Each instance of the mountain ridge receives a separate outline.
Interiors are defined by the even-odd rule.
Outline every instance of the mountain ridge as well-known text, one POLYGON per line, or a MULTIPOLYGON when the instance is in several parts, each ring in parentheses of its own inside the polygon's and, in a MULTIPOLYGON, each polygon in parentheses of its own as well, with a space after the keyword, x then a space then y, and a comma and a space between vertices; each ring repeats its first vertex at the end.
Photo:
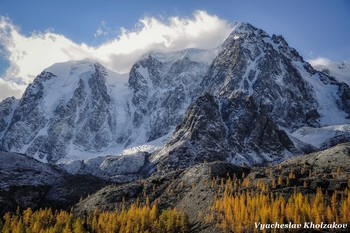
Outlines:
POLYGON ((170 167, 174 168, 192 166, 194 160, 199 158, 198 162, 222 160, 239 164, 243 162, 250 165, 266 164, 280 162, 289 157, 319 149, 315 143, 308 144, 311 141, 303 141, 305 137, 293 132, 307 128, 323 129, 327 126, 330 132, 323 138, 323 148, 332 145, 349 140, 349 133, 346 126, 349 122, 348 115, 349 110, 348 99, 349 87, 344 83, 339 83, 332 77, 316 71, 299 55, 295 49, 290 48, 282 36, 274 36, 270 37, 263 31, 248 24, 238 24, 236 29, 232 32, 224 43, 221 50, 210 66, 200 86, 206 93, 201 95, 189 108, 182 123, 178 126, 169 142, 158 152, 153 157, 155 161, 159 161, 162 168, 170 167), (332 144, 332 129, 329 125, 345 124, 340 126, 335 140, 332 144), (199 101, 202 97, 208 100, 208 106, 199 101), (223 148, 213 153, 212 149, 219 147, 223 148), (208 111, 200 111, 208 107, 212 108, 208 111), (211 100, 210 95, 215 97, 216 101, 211 100), (216 115, 215 120, 210 115, 216 115))
POLYGON ((116 74, 92 60, 73 61, 54 65, 41 73, 27 89, 17 107, 15 100, 3 101, 0 106, 3 110, 0 115, 1 150, 25 153, 37 159, 54 163, 73 159, 82 160, 91 157, 120 154, 125 149, 146 144, 147 152, 154 152, 149 158, 154 167, 161 161, 164 166, 171 150, 176 149, 179 153, 171 155, 176 159, 183 158, 186 162, 182 166, 191 166, 198 162, 222 160, 234 163, 263 164, 280 161, 286 158, 339 143, 349 139, 350 135, 348 130, 350 107, 350 90, 347 84, 337 82, 333 77, 313 69, 281 36, 270 35, 248 23, 238 23, 233 31, 218 49, 208 50, 188 49, 167 54, 152 52, 145 55, 133 65, 128 76, 116 74), (313 135, 309 129, 319 129, 330 133, 324 135, 322 146, 313 142, 313 135), (209 151, 216 147, 217 157, 209 155, 209 151), (195 128, 198 123, 203 128, 195 128), (196 154, 202 150, 201 155, 196 154))

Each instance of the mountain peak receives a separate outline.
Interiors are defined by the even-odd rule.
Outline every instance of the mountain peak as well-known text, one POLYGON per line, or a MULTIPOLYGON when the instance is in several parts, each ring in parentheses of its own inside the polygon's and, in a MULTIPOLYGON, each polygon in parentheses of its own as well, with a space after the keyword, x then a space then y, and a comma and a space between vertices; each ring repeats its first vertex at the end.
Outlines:
POLYGON ((254 31, 258 30, 260 30, 249 23, 245 22, 239 22, 238 24, 237 22, 236 28, 235 26, 234 32, 239 33, 245 33, 254 31))
POLYGON ((87 59, 79 60, 75 60, 63 62, 56 63, 45 69, 44 72, 49 72, 53 74, 58 77, 62 78, 71 76, 75 73, 76 74, 80 74, 86 72, 93 72, 95 68, 94 65, 98 62, 92 59, 91 59, 85 58, 87 59))
POLYGON ((254 34, 255 36, 268 37, 268 34, 263 30, 256 27, 255 27, 249 23, 244 22, 240 22, 235 24, 234 23, 234 28, 229 37, 232 36, 242 34, 250 34, 248 35, 254 34))
MULTIPOLYGON (((227 38, 222 45, 222 50, 228 50, 228 51, 232 49, 232 47, 242 47, 242 46, 246 47, 245 51, 252 50, 256 50, 255 48, 259 47, 268 41, 271 42, 269 36, 266 32, 261 29, 255 27, 248 23, 236 23, 233 30, 227 38)), ((253 53, 257 52, 258 51, 253 51, 253 53)))

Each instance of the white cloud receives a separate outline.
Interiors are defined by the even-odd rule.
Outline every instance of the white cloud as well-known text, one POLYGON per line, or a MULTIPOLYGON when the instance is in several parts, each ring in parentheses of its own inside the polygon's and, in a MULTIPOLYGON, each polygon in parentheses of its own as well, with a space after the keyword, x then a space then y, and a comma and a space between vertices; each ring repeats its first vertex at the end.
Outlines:
POLYGON ((17 97, 21 96, 24 91, 26 86, 24 85, 19 85, 12 81, 6 81, 0 78, 0 100, 2 100, 8 97, 13 96, 17 96, 17 97))
MULTIPOLYGON (((128 72, 133 63, 139 59, 142 55, 152 50, 173 51, 188 48, 211 48, 219 46, 228 35, 233 28, 228 22, 208 13, 204 11, 196 11, 192 18, 187 18, 171 17, 166 20, 162 20, 151 17, 141 18, 133 30, 129 30, 122 28, 120 35, 116 38, 96 47, 93 47, 86 44, 77 44, 63 35, 56 34, 51 31, 32 33, 29 37, 21 34, 20 29, 11 22, 9 18, 0 17, 0 45, 4 47, 6 58, 11 64, 4 74, 0 74, 1 82, 0 87, 1 99, 8 95, 20 96, 24 89, 41 71, 54 63, 87 58, 92 58, 100 62, 109 68, 117 72, 123 73, 128 72)), ((104 34, 106 29, 106 24, 102 22, 102 26, 97 31, 95 36, 100 36, 104 34)))
POLYGON ((318 58, 308 60, 309 63, 314 67, 326 67, 333 63, 332 61, 326 58, 322 57, 318 57, 318 58))

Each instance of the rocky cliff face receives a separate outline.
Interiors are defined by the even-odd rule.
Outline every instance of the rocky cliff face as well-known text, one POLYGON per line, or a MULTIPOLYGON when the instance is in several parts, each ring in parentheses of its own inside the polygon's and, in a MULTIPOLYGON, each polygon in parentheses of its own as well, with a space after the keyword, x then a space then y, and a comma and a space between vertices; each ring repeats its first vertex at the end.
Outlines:
POLYGON ((281 130, 273 119, 265 110, 258 107, 252 97, 240 92, 236 92, 228 99, 215 97, 207 93, 197 99, 189 108, 182 122, 176 129, 170 141, 165 145, 163 149, 154 154, 154 158, 160 158, 160 162, 158 167, 162 170, 168 168, 186 167, 203 162, 222 161, 229 161, 235 164, 261 164, 282 159, 292 153, 302 152, 293 143, 285 131, 281 130))
POLYGON ((176 129, 169 142, 165 145, 161 151, 152 156, 156 158, 165 159, 169 160, 169 164, 160 164, 162 168, 165 166, 169 166, 170 168, 185 167, 191 166, 195 164, 207 161, 225 160, 230 154, 230 148, 226 140, 226 131, 220 110, 219 101, 214 97, 208 94, 204 94, 204 95, 195 100, 188 109, 183 120, 176 129))
POLYGON ((0 138, 2 138, 5 131, 6 131, 13 116, 14 111, 18 104, 18 100, 13 97, 8 97, 10 98, 7 98, 0 103, 0 138))
POLYGON ((254 27, 249 24, 240 24, 230 35, 224 43, 222 50, 214 60, 208 72, 201 85, 210 93, 221 96, 229 97, 234 90, 238 90, 252 97, 259 107, 263 108, 277 121, 279 125, 291 129, 296 129, 306 125, 317 127, 329 121, 326 115, 332 108, 345 110, 350 108, 346 107, 342 107, 347 101, 343 97, 343 88, 348 89, 348 88, 337 82, 331 77, 317 72, 307 63, 302 58, 295 49, 289 47, 287 43, 282 36, 275 36, 270 37, 263 31, 254 27), (333 104, 324 103, 325 99, 333 104), (321 96, 322 91, 325 96, 321 96))
POLYGON ((198 96, 198 90, 196 90, 206 73, 207 69, 215 51, 210 51, 194 50, 190 49, 167 55, 156 53, 152 53, 144 57, 131 68, 129 75, 129 86, 132 92, 131 109, 132 128, 136 129, 137 134, 134 132, 128 143, 136 138, 141 142, 148 142, 159 138, 171 132, 180 121, 186 109, 192 101, 194 97, 198 96), (199 59, 200 56, 208 56, 208 60, 199 59))
POLYGON ((99 65, 85 61, 78 64, 71 64, 68 77, 61 77, 53 73, 48 70, 41 73, 27 89, 14 112, 8 126, 3 135, 2 144, 2 148, 6 151, 11 151, 25 153, 31 156, 42 160, 55 161, 63 157, 68 153, 71 145, 82 150, 88 151, 92 149, 98 151, 110 145, 113 141, 112 133, 114 130, 113 122, 116 117, 112 110, 111 99, 107 93, 107 89, 105 83, 107 74, 104 68, 99 65), (65 85, 69 85, 68 90, 64 90, 65 85), (76 74, 74 73, 79 69, 84 69, 76 74))
MULTIPOLYGON (((192 103, 182 122, 176 129, 170 141, 158 152, 153 155, 153 160, 159 163, 161 169, 168 167, 184 167, 205 161, 227 160, 234 163, 263 164, 280 161, 293 155, 308 152, 321 147, 310 141, 303 141, 305 135, 291 133, 306 128, 317 128, 321 129, 330 125, 348 124, 349 98, 347 97, 349 89, 348 85, 344 83, 339 83, 333 78, 325 74, 317 72, 299 55, 295 49, 290 48, 282 36, 269 36, 263 31, 248 24, 238 24, 236 28, 230 35, 224 43, 221 50, 210 66, 200 85, 205 93, 192 103)), ((337 130, 336 140, 333 134, 333 129, 329 128, 329 134, 323 136, 323 145, 331 143, 335 139, 337 143, 347 141, 350 137, 348 130, 337 130)))

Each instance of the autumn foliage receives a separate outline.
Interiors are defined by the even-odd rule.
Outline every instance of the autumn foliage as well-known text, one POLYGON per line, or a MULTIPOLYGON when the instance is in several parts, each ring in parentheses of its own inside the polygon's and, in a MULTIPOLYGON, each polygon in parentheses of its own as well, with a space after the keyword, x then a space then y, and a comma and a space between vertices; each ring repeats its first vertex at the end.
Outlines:
POLYGON ((18 211, 12 214, 6 213, 0 223, 0 232, 5 233, 71 233, 100 232, 106 233, 121 232, 125 233, 132 232, 166 232, 173 233, 189 231, 189 225, 187 217, 184 212, 181 212, 175 209, 171 209, 163 211, 159 214, 156 204, 151 206, 147 204, 143 205, 132 204, 127 210, 124 206, 120 211, 110 212, 100 212, 97 210, 92 213, 79 217, 74 215, 70 212, 62 210, 60 211, 53 211, 50 209, 41 209, 34 212, 29 208, 22 212, 18 211))
MULTIPOLYGON (((211 222, 215 222, 219 228, 226 232, 257 232, 261 230, 255 228, 254 222, 269 223, 286 223, 290 222, 297 223, 309 222, 326 223, 338 222, 343 223, 350 223, 350 193, 349 188, 339 194, 336 190, 332 195, 328 195, 318 188, 315 195, 305 195, 300 192, 294 192, 288 197, 282 195, 262 191, 256 192, 249 190, 239 192, 235 190, 234 186, 230 180, 228 180, 212 205, 210 213, 206 217, 206 221, 211 222)), ((274 232, 283 231, 283 229, 274 229, 274 232)))

